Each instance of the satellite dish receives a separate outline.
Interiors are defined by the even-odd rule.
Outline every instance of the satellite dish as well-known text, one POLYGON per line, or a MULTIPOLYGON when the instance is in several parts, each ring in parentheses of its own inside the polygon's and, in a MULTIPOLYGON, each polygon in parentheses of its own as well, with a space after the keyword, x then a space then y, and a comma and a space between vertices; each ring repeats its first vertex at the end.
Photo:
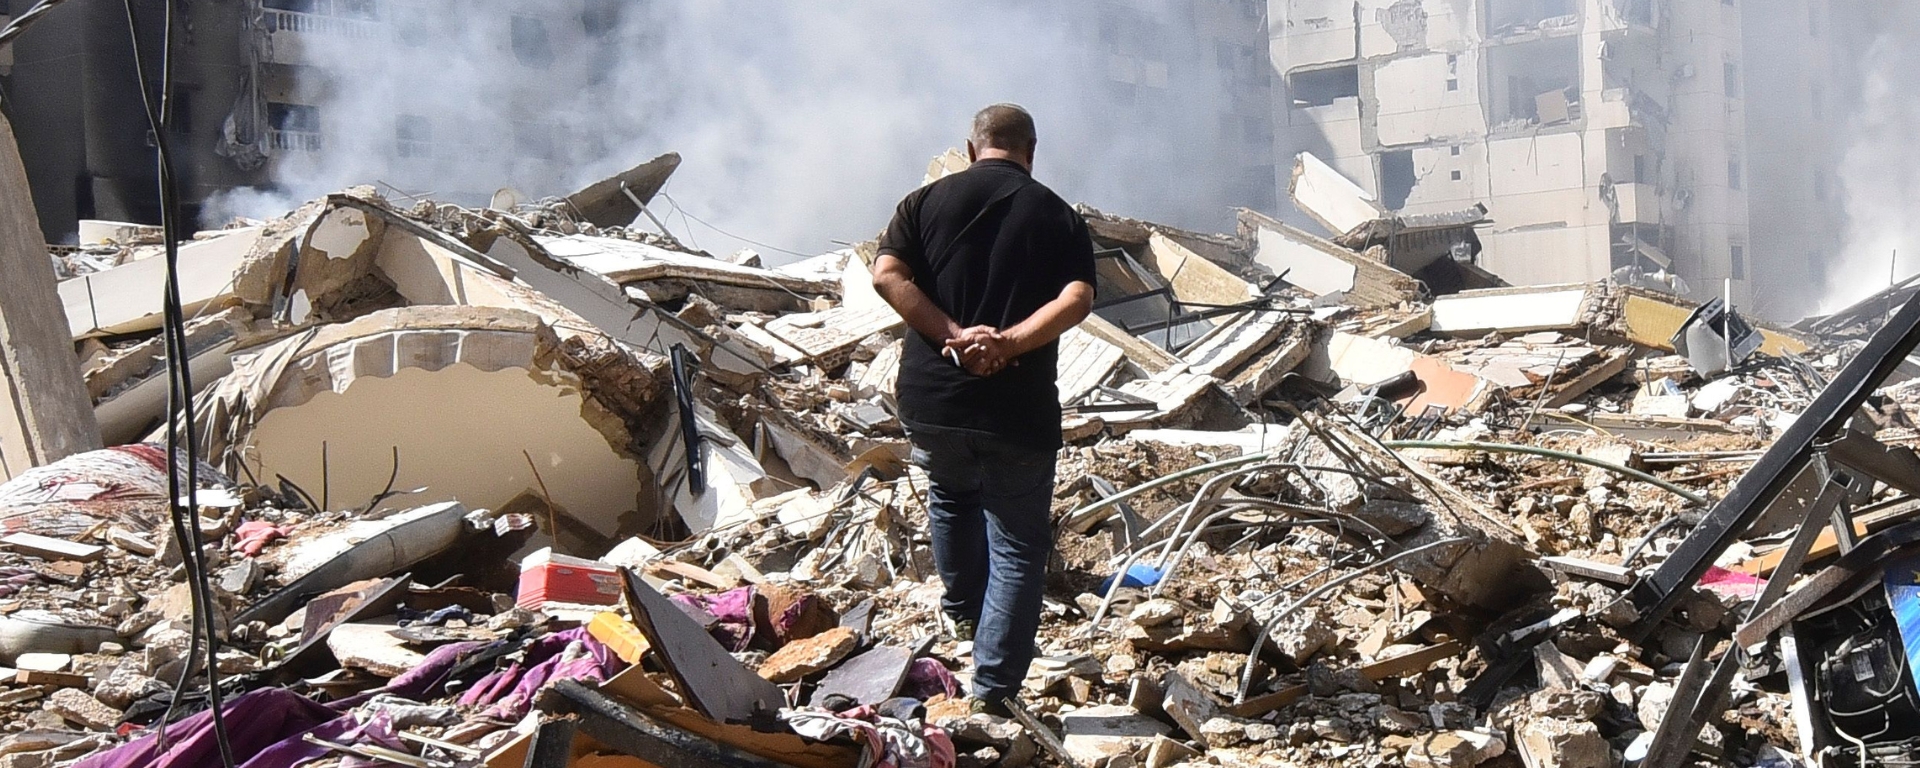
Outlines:
POLYGON ((525 202, 527 196, 512 187, 503 187, 496 191, 490 200, 489 207, 496 210, 510 211, 525 202))

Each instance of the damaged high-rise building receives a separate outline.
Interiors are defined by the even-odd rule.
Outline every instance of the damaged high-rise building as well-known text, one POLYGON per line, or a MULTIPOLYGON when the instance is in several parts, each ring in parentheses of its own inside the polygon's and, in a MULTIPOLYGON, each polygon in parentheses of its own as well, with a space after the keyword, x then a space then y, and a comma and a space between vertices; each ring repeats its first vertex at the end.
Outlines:
POLYGON ((1840 109, 1846 77, 1827 51, 1853 12, 1825 0, 1292 0, 1269 3, 1277 152, 1310 152, 1372 193, 1385 208, 1406 215, 1445 213, 1483 202, 1491 212, 1479 265, 1517 284, 1594 280, 1627 268, 1676 274, 1698 294, 1718 295, 1730 279, 1735 303, 1761 308, 1814 275, 1817 262, 1842 231, 1837 181, 1816 137, 1840 109))
MULTIPOLYGON (((536 184, 580 157, 605 153, 608 126, 564 122, 547 109, 560 95, 525 83, 492 85, 503 106, 485 120, 430 108, 428 95, 389 87, 370 73, 464 66, 470 60, 500 61, 555 82, 601 83, 621 5, 610 0, 570 0, 538 3, 392 2, 369 0, 190 0, 177 2, 170 137, 186 215, 193 220, 211 197, 242 186, 269 189, 288 179, 313 179, 341 157, 388 157, 375 180, 401 189, 431 190, 441 198, 483 202, 504 183, 536 184), (477 155, 501 170, 499 182, 482 190, 436 186, 477 155), (341 94, 366 87, 388 90, 347 100, 341 94)), ((0 47, 0 82, 16 127, 44 233, 50 242, 71 241, 79 219, 158 222, 159 208, 153 138, 142 110, 124 7, 118 3, 84 3, 55 9, 11 47, 0 47)), ((159 79, 162 4, 137 4, 150 78, 159 79)), ((34 6, 33 0, 0 0, 0 20, 34 6)))

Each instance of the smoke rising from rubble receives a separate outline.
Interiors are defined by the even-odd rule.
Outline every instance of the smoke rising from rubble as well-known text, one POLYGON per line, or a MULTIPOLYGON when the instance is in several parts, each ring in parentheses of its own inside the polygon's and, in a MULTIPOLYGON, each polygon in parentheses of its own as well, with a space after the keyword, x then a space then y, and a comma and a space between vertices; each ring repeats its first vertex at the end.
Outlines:
POLYGON ((353 184, 382 184, 472 206, 506 186, 531 199, 560 195, 664 152, 679 152, 684 162, 653 208, 675 236, 719 255, 750 246, 775 263, 796 258, 720 234, 719 230, 810 255, 870 237, 885 224, 897 199, 918 183, 930 158, 963 142, 972 111, 999 100, 1022 103, 1036 114, 1041 139, 1035 175, 1068 199, 1119 213, 1203 229, 1231 228, 1230 206, 1260 207, 1243 195, 1248 167, 1266 162, 1217 145, 1230 105, 1213 67, 1214 45, 1173 2, 1132 2, 1148 29, 1162 29, 1170 81, 1151 106, 1110 83, 1101 26, 1078 6, 992 2, 899 3, 855 0, 837 3, 617 3, 625 18, 602 37, 584 36, 573 12, 543 15, 552 62, 543 70, 522 63, 539 45, 510 45, 514 6, 484 2, 409 28, 405 18, 388 19, 402 41, 424 27, 434 35, 423 44, 378 46, 344 39, 317 54, 336 75, 325 85, 302 81, 325 126, 325 146, 311 161, 281 153, 274 192, 240 191, 207 208, 208 224, 232 215, 275 216, 301 201, 353 184), (395 136, 396 115, 421 115, 432 120, 432 158, 406 156, 395 136), (550 160, 513 159, 530 152, 550 160))
POLYGON ((1920 8, 1911 3, 1880 4, 1878 33, 1862 53, 1860 102, 1851 117, 1844 156, 1839 171, 1846 197, 1847 237, 1839 260, 1826 268, 1826 289, 1821 311, 1834 311, 1887 287, 1888 276, 1901 280, 1912 274, 1920 263, 1920 220, 1914 209, 1920 201, 1920 147, 1913 138, 1920 133, 1920 82, 1913 74, 1920 71, 1920 8))

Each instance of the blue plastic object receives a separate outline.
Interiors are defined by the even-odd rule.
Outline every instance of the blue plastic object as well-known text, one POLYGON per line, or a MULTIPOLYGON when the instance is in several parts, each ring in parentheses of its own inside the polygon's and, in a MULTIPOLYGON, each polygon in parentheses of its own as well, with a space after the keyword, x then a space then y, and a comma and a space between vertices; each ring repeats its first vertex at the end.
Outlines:
MULTIPOLYGON (((1121 580, 1120 587, 1145 588, 1158 583, 1162 577, 1161 571, 1153 566, 1142 564, 1136 564, 1128 568, 1121 580)), ((1110 576, 1103 580, 1098 589, 1098 594, 1104 595, 1112 589, 1115 576, 1110 576)))

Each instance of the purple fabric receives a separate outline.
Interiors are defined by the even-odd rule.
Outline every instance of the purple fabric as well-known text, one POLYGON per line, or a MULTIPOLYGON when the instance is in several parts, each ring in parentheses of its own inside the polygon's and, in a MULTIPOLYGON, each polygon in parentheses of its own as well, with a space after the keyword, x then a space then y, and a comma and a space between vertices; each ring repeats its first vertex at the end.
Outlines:
MULTIPOLYGON (((361 723, 351 716, 343 716, 305 732, 330 742, 342 744, 371 744, 408 752, 386 713, 379 713, 366 723, 361 723)), ((240 768, 291 768, 335 753, 327 747, 305 742, 303 733, 275 744, 241 765, 240 768)), ((352 756, 346 756, 341 763, 342 768, 383 765, 387 764, 365 760, 352 756)), ((213 764, 217 764, 217 755, 213 764)))
POLYGON ((495 702, 511 690, 524 671, 524 667, 517 661, 505 667, 489 674, 477 682, 458 699, 457 703, 462 706, 473 706, 495 702))
POLYGON ((956 697, 960 695, 960 686, 954 675, 937 659, 922 657, 913 660, 904 681, 902 694, 923 701, 929 700, 937 694, 943 694, 949 697, 956 697))
POLYGON ((525 653, 526 670, 512 684, 510 691, 494 701, 461 699, 462 705, 493 704, 486 712, 486 716, 509 720, 517 720, 526 714, 541 689, 556 679, 577 679, 590 682, 602 682, 626 666, 611 650, 592 637, 584 627, 548 635, 530 644, 525 653), (574 648, 573 655, 568 655, 569 648, 574 648))
POLYGON ((491 645, 489 641, 470 641, 447 644, 431 651, 423 662, 399 676, 390 680, 387 686, 331 703, 332 708, 342 711, 354 708, 380 694, 386 693, 417 701, 430 701, 442 695, 452 669, 466 657, 491 645))
MULTIPOLYGON (((224 719, 235 758, 249 768, 291 768, 295 763, 258 762, 257 758, 278 743, 333 721, 345 719, 339 712, 284 689, 268 688, 247 693, 228 702, 224 709, 224 719)), ((169 748, 163 752, 158 745, 158 733, 153 733, 109 751, 91 756, 76 764, 75 768, 195 768, 219 764, 220 758, 212 727, 210 712, 200 712, 168 726, 169 748)))
POLYGON ((709 632, 731 652, 740 652, 749 649, 755 630, 753 611, 753 587, 742 587, 712 595, 676 595, 669 598, 674 602, 703 610, 719 620, 709 632))

